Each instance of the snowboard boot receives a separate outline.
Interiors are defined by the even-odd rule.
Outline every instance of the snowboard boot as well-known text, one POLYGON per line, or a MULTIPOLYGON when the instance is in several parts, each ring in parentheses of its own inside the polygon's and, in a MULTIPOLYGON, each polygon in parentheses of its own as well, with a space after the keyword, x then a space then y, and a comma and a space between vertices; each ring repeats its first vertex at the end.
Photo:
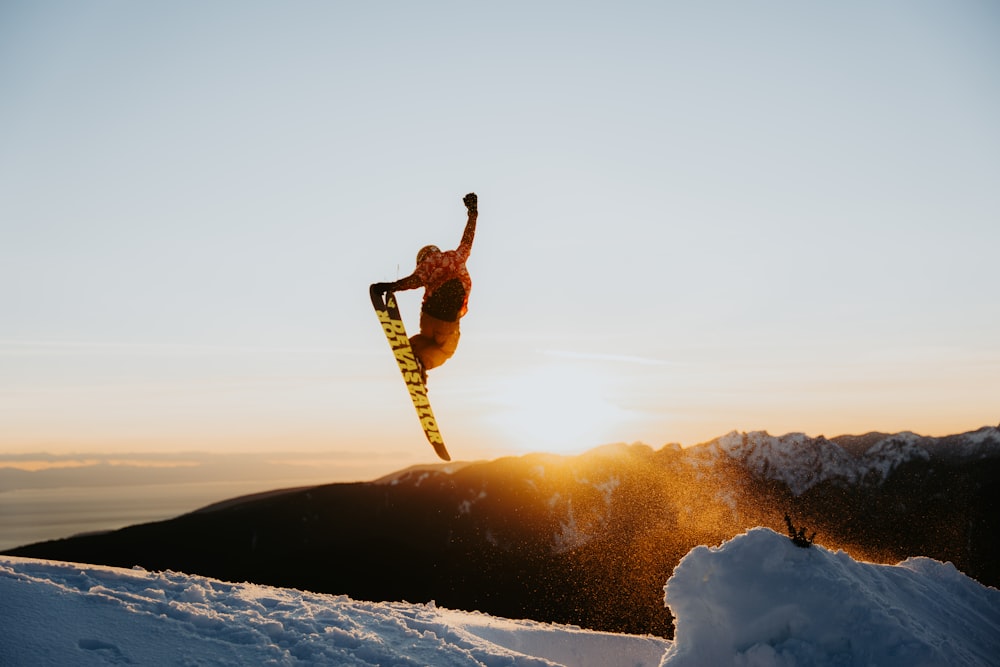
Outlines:
POLYGON ((427 372, 422 361, 418 355, 414 355, 418 368, 418 373, 420 374, 422 383, 426 389, 427 383, 427 372))

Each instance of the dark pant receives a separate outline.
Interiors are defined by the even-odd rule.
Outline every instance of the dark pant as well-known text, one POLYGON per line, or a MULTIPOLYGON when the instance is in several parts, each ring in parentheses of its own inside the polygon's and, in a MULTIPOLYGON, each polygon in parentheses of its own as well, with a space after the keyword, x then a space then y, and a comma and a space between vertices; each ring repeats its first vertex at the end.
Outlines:
POLYGON ((410 343, 414 352, 420 359, 426 370, 440 366, 452 356, 457 348, 460 337, 459 321, 449 322, 438 319, 421 311, 420 322, 420 333, 410 337, 410 343))

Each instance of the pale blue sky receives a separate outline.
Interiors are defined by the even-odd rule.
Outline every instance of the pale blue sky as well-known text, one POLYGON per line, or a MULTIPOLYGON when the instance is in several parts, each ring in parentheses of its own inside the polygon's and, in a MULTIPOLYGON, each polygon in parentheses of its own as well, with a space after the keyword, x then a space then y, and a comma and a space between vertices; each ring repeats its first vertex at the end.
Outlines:
MULTIPOLYGON (((465 221, 461 195, 476 190, 482 214, 470 266, 475 285, 458 355, 431 376, 431 397, 455 458, 586 447, 612 441, 694 444, 734 429, 822 434, 909 429, 935 435, 1000 422, 1000 305, 996 261, 1000 232, 1000 9, 994 2, 616 2, 612 3, 42 2, 0 4, 0 452, 281 448, 404 453, 386 466, 431 459, 367 298, 367 284, 408 274, 421 244, 457 245, 465 221)), ((414 328, 419 293, 404 296, 404 311, 414 328)))

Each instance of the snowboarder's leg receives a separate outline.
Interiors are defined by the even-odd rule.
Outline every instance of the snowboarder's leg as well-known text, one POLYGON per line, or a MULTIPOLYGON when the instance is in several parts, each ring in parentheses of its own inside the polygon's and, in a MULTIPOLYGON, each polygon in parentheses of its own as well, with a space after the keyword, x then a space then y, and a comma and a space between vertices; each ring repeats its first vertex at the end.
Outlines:
POLYGON ((422 312, 420 320, 420 333, 410 338, 411 347, 424 365, 426 371, 444 364, 456 351, 460 337, 459 322, 448 322, 441 320, 422 312))

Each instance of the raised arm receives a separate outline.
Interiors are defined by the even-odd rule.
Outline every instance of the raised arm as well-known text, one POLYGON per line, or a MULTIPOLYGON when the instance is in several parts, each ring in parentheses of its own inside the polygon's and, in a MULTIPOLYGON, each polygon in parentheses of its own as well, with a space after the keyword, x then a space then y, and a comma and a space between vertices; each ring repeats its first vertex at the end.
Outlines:
POLYGON ((462 199, 468 211, 468 218, 459 248, 467 256, 471 250, 471 247, 474 239, 478 214, 478 199, 476 193, 469 193, 462 199))

